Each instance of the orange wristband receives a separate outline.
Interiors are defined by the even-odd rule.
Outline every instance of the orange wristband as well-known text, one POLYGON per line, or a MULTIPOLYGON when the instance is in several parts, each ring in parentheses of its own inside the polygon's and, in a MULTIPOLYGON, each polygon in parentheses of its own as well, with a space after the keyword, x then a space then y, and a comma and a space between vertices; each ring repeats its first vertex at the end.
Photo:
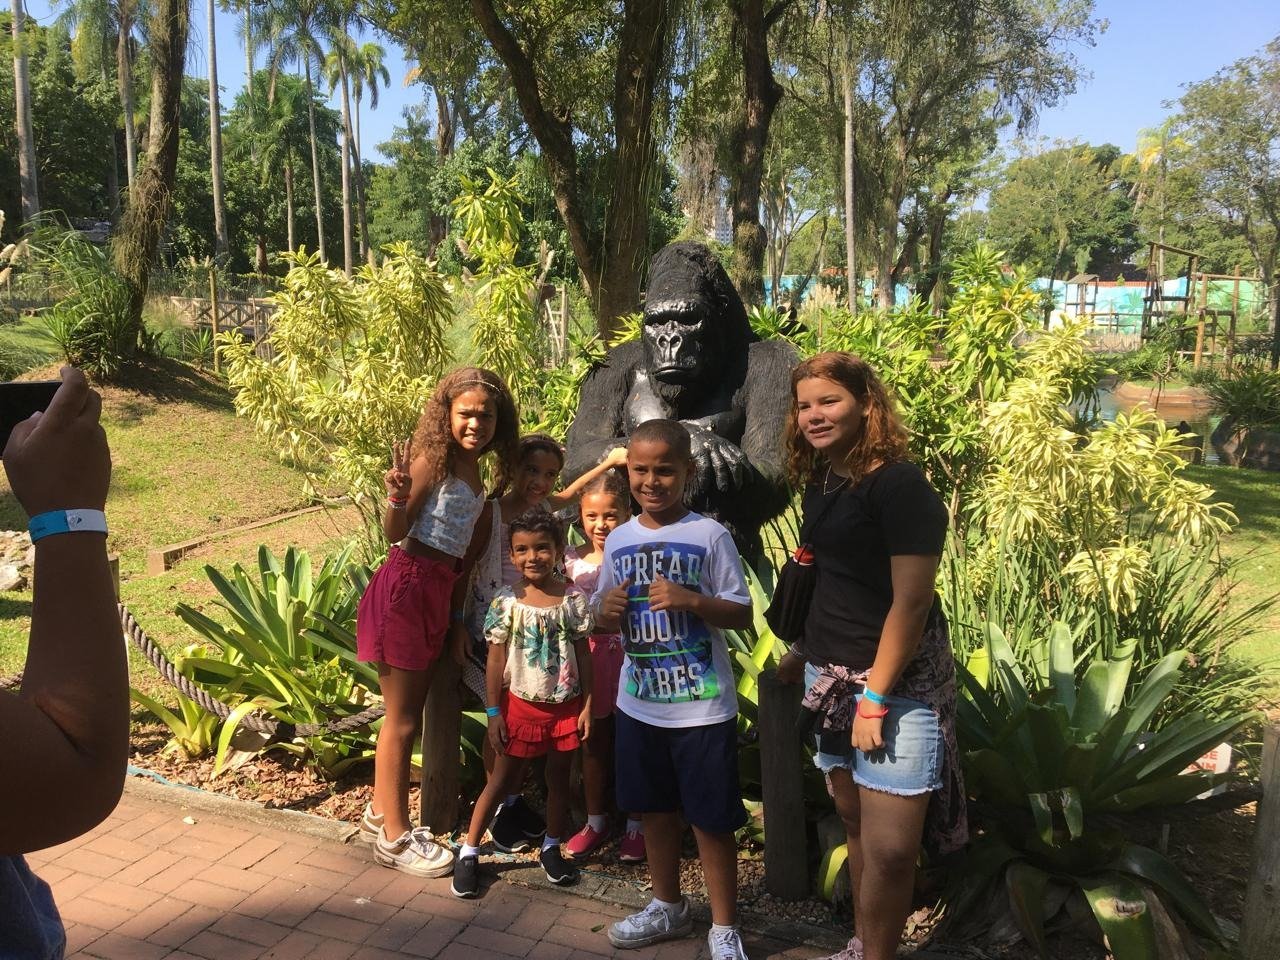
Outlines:
POLYGON ((868 702, 864 699, 858 701, 857 711, 857 715, 865 719, 881 719, 888 715, 889 711, 887 707, 883 707, 877 712, 872 713, 864 712, 864 705, 868 702))

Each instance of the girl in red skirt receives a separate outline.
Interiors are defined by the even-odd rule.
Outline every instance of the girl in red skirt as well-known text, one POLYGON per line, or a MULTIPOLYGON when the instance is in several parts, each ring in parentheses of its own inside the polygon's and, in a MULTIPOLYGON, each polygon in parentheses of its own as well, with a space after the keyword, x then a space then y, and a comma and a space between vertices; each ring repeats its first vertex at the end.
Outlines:
POLYGON ((455 864, 452 891, 457 897, 475 897, 479 889, 477 845, 502 800, 517 788, 525 759, 546 755, 547 827, 539 859, 550 882, 565 885, 577 881, 579 872, 562 857, 560 843, 568 827, 569 777, 572 754, 589 735, 591 724, 591 661, 588 644, 592 623, 587 597, 556 572, 566 546, 563 525, 545 510, 536 509, 513 519, 509 527, 511 561, 522 578, 513 586, 503 588, 491 603, 484 628, 489 645, 486 674, 488 735, 497 755, 492 773, 474 809, 466 839, 455 864))
POLYGON ((359 836, 373 844, 377 863, 420 877, 440 877, 452 871, 453 855, 434 841, 426 828, 412 828, 408 805, 410 757, 435 665, 449 636, 451 655, 462 664, 467 637, 462 615, 466 577, 481 546, 472 534, 485 500, 479 461, 490 450, 498 456, 494 469, 500 483, 509 475, 516 457, 518 418, 511 395, 500 378, 491 371, 470 367, 454 371, 440 381, 419 422, 411 444, 394 444, 392 468, 384 476, 388 497, 382 528, 393 547, 362 595, 357 614, 358 659, 376 663, 386 710, 376 745, 373 801, 364 811, 359 836))

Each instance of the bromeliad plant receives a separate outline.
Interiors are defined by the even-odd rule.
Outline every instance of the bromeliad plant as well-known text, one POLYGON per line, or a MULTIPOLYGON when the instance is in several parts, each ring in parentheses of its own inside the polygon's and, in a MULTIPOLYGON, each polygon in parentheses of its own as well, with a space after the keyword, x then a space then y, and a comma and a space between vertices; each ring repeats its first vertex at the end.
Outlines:
MULTIPOLYGON (((165 748, 165 752, 174 751, 179 752, 189 760, 198 759, 207 755, 213 748, 222 722, 219 717, 182 693, 176 692, 178 710, 174 712, 157 700, 132 687, 129 694, 132 700, 150 712, 167 726, 173 736, 165 748)), ((175 668, 189 680, 194 680, 189 662, 191 658, 203 655, 203 650, 197 645, 188 645, 175 660, 175 668)))
MULTIPOLYGON (((249 713, 260 710, 289 725, 321 723, 360 712, 379 689, 376 669, 356 659, 354 631, 356 607, 370 576, 368 569, 352 560, 353 544, 327 559, 315 573, 308 553, 290 547, 281 561, 265 546, 260 546, 256 577, 236 563, 228 577, 209 565, 204 570, 222 598, 216 603, 231 619, 227 626, 184 604, 178 604, 177 614, 217 651, 218 655, 186 658, 191 676, 233 708, 217 740, 216 771, 223 767, 238 727, 249 713)), ((301 737, 267 746, 295 753, 325 776, 336 777, 373 754, 373 727, 355 732, 301 737)))
POLYGON ((1184 653, 1169 652, 1137 686, 1130 683, 1135 644, 1129 644, 1108 658, 1089 651, 1090 661, 1077 681, 1077 656, 1071 628, 1060 622, 1040 641, 1036 661, 1043 663, 1050 682, 1037 692, 999 628, 988 627, 988 643, 960 671, 965 694, 958 703, 958 729, 969 792, 975 799, 983 830, 957 871, 947 898, 947 912, 956 928, 982 922, 981 904, 1004 901, 1027 941, 1047 957, 1045 925, 1070 895, 1082 893, 1118 960, 1149 960, 1182 954, 1176 927, 1167 921, 1167 906, 1197 932, 1221 943, 1222 931, 1187 879, 1157 851, 1131 841, 1123 828, 1124 816, 1156 807, 1184 803, 1222 781, 1224 777, 1186 767, 1251 719, 1243 713, 1217 719, 1191 710, 1157 730, 1153 721, 1179 680, 1184 653))

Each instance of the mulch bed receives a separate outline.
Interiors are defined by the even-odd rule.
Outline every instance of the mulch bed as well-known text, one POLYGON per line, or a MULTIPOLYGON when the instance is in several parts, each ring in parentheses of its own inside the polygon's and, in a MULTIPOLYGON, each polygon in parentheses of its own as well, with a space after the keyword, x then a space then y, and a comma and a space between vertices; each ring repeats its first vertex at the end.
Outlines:
MULTIPOLYGON (((281 752, 268 753, 213 778, 213 759, 189 761, 164 750, 170 734, 160 723, 142 722, 133 724, 131 764, 171 781, 261 804, 268 809, 289 809, 356 824, 372 794, 372 766, 336 781, 323 780, 295 758, 281 752)), ((1192 880, 1216 916, 1232 925, 1242 916, 1255 814, 1253 804, 1239 809, 1206 816, 1194 822, 1174 822, 1170 829, 1167 854, 1192 880)), ((765 891, 760 847, 748 842, 739 853, 739 900, 753 916, 771 921, 798 921, 841 930, 850 929, 850 911, 815 897, 796 902, 777 901, 765 891)), ((648 879, 645 865, 625 865, 616 860, 616 838, 583 865, 645 889, 648 879)), ((1051 937, 1052 960, 1104 960, 1109 954, 1097 943, 1067 931, 1051 937)), ((1030 960, 1036 955, 1025 943, 975 943, 955 955, 1006 960, 1030 960)), ((699 862, 690 836, 681 865, 682 888, 706 899, 699 862)), ((908 923, 907 941, 914 944, 926 940, 931 927, 928 905, 923 903, 908 923)), ((1156 846, 1160 840, 1160 825, 1151 824, 1132 839, 1156 846)), ((418 791, 415 785, 410 792, 411 813, 417 818, 418 791)), ((530 798, 537 802, 536 786, 530 781, 530 798)))

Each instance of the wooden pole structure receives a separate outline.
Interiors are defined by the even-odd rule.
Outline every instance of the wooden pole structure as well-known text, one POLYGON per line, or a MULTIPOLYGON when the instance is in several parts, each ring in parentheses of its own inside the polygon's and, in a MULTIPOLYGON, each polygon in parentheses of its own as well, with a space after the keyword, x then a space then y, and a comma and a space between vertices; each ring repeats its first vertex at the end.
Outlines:
POLYGON ((562 283, 560 287, 560 321, 558 351, 558 363, 564 363, 567 358, 567 334, 569 323, 569 308, 567 283, 562 283))
POLYGON ((1232 307, 1229 322, 1229 328, 1226 349, 1226 367, 1229 372, 1233 368, 1237 325, 1237 320, 1239 313, 1241 274, 1238 263, 1234 269, 1232 307))
POLYGON ((1205 336, 1205 318, 1203 312, 1199 316, 1196 328, 1196 342, 1193 360, 1193 368, 1198 369, 1201 365, 1205 336))
POLYGON ((421 822, 437 835, 450 833, 457 825, 458 812, 461 716, 460 669, 447 651, 437 660, 423 715, 421 797, 421 822))
POLYGON ((211 320, 213 347, 213 355, 212 360, 214 374, 220 373, 220 365, 217 347, 217 340, 219 333, 219 316, 216 263, 210 258, 209 265, 211 320))
POLYGON ((811 880, 808 867, 803 792, 802 751, 796 737, 796 724, 803 692, 802 684, 783 684, 773 669, 760 674, 758 685, 759 707, 759 738, 762 772, 762 794, 766 842, 764 854, 766 890, 773 896, 786 900, 799 900, 809 895, 811 880))
POLYGON ((1280 955, 1280 761, 1280 728, 1272 726, 1265 729, 1261 773, 1263 797, 1258 806, 1255 824, 1255 834, 1243 918, 1240 947, 1244 960, 1273 960, 1280 955))

